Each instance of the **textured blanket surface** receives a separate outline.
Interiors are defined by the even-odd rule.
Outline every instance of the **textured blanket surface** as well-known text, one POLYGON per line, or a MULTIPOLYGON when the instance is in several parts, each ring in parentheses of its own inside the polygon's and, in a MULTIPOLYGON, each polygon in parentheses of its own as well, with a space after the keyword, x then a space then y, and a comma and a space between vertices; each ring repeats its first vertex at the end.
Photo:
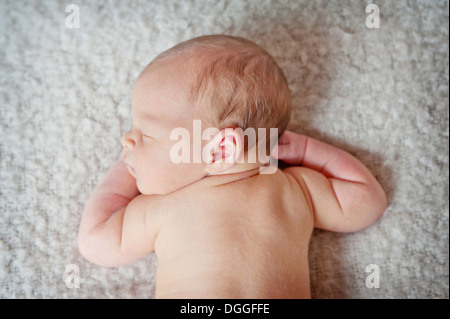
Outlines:
MULTIPOLYGON (((221 33, 246 37, 265 47, 275 58, 286 74, 293 97, 293 111, 289 129, 311 136, 345 149, 366 164, 387 191, 389 206, 384 216, 368 229, 350 235, 315 230, 311 239, 309 259, 312 298, 448 298, 449 272, 449 143, 449 84, 448 1, 375 1, 379 8, 379 28, 366 27, 367 7, 372 1, 104 1, 73 1, 79 7, 79 28, 69 28, 75 21, 65 9, 69 1, 0 1, 0 298, 154 298, 157 258, 153 253, 134 263, 116 268, 103 268, 90 263, 80 256, 77 247, 77 232, 84 204, 91 192, 120 152, 120 136, 131 127, 130 97, 135 78, 147 63, 159 53, 179 42, 199 35, 221 33), (375 275, 379 275, 379 288, 371 286, 375 275)), ((369 16, 368 26, 377 22, 369 16)))

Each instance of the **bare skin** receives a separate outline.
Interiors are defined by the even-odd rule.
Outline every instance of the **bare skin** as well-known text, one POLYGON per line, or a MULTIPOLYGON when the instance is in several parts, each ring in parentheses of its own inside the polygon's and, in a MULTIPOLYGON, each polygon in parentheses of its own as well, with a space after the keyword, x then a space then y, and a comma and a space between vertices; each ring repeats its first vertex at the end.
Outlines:
MULTIPOLYGON (((156 298, 309 298, 308 244, 314 227, 341 232, 353 232, 368 227, 382 215, 386 207, 386 197, 378 182, 364 165, 351 155, 337 148, 308 137, 287 131, 282 137, 273 155, 293 166, 274 174, 260 175, 257 164, 215 161, 194 165, 178 165, 164 161, 163 154, 173 143, 165 133, 146 141, 143 122, 148 110, 152 110, 151 116, 163 123, 161 111, 151 106, 164 104, 166 111, 174 100, 183 101, 182 87, 173 87, 182 82, 176 68, 169 70, 172 77, 162 84, 162 71, 167 76, 167 65, 163 68, 153 67, 138 80, 133 95, 133 130, 122 138, 125 153, 111 168, 91 196, 83 213, 79 234, 79 245, 82 255, 89 260, 102 266, 118 266, 134 261, 154 251, 158 258, 156 298), (162 162, 161 167, 146 166, 144 159, 151 161, 152 154, 159 156, 153 163, 162 162), (152 96, 152 86, 157 84, 158 94, 152 96), (164 94, 171 91, 170 99, 164 94)), ((170 119, 164 119, 167 132, 175 126, 188 127, 186 119, 177 116, 177 109, 173 106, 170 119)), ((237 147, 225 148, 217 147, 217 159, 243 152, 237 147)), ((232 141, 240 142, 236 136, 225 136, 221 142, 232 141)))
POLYGON ((303 195, 298 196, 299 187, 294 181, 280 171, 273 175, 259 175, 256 169, 233 176, 226 175, 208 177, 191 186, 167 196, 169 209, 164 214, 155 249, 158 259, 157 288, 157 297, 201 298, 206 296, 213 298, 306 298, 310 297, 307 253, 309 240, 313 227, 313 218, 303 195), (179 209, 179 201, 183 201, 183 210, 179 209))

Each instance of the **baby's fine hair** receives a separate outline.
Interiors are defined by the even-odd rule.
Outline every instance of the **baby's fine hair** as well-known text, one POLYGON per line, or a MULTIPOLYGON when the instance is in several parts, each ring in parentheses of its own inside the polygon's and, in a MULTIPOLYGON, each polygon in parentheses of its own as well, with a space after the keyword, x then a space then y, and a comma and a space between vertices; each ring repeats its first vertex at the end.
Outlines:
MULTIPOLYGON (((265 128, 267 133, 267 146, 269 146, 269 128, 278 128, 278 136, 281 136, 286 129, 290 119, 291 107, 290 91, 284 74, 273 58, 262 47, 251 41, 243 38, 225 35, 209 35, 194 38, 178 44, 157 56, 152 63, 169 57, 179 57, 188 60, 186 53, 195 58, 195 79, 190 91, 190 101, 194 107, 198 107, 202 118, 211 127, 215 127, 219 129, 230 128, 240 128, 244 131, 248 128, 265 128)), ((248 146, 246 141, 244 150, 248 150, 248 146)))

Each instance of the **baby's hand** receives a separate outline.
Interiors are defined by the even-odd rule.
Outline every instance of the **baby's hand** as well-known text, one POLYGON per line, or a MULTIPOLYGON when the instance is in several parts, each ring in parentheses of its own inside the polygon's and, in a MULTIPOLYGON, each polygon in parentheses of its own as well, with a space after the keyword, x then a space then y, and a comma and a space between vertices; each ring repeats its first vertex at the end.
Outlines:
POLYGON ((293 132, 286 130, 284 134, 279 138, 278 143, 272 150, 271 156, 288 164, 293 165, 300 165, 303 161, 303 159, 307 141, 307 137, 302 135, 297 134, 293 132))

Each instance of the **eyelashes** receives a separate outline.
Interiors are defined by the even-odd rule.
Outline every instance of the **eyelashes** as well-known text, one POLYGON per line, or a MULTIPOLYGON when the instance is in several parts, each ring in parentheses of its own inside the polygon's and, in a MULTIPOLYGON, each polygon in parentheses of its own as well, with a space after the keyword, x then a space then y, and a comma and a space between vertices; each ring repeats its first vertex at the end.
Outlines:
POLYGON ((144 140, 150 140, 154 138, 148 135, 144 135, 143 133, 142 138, 144 140))

